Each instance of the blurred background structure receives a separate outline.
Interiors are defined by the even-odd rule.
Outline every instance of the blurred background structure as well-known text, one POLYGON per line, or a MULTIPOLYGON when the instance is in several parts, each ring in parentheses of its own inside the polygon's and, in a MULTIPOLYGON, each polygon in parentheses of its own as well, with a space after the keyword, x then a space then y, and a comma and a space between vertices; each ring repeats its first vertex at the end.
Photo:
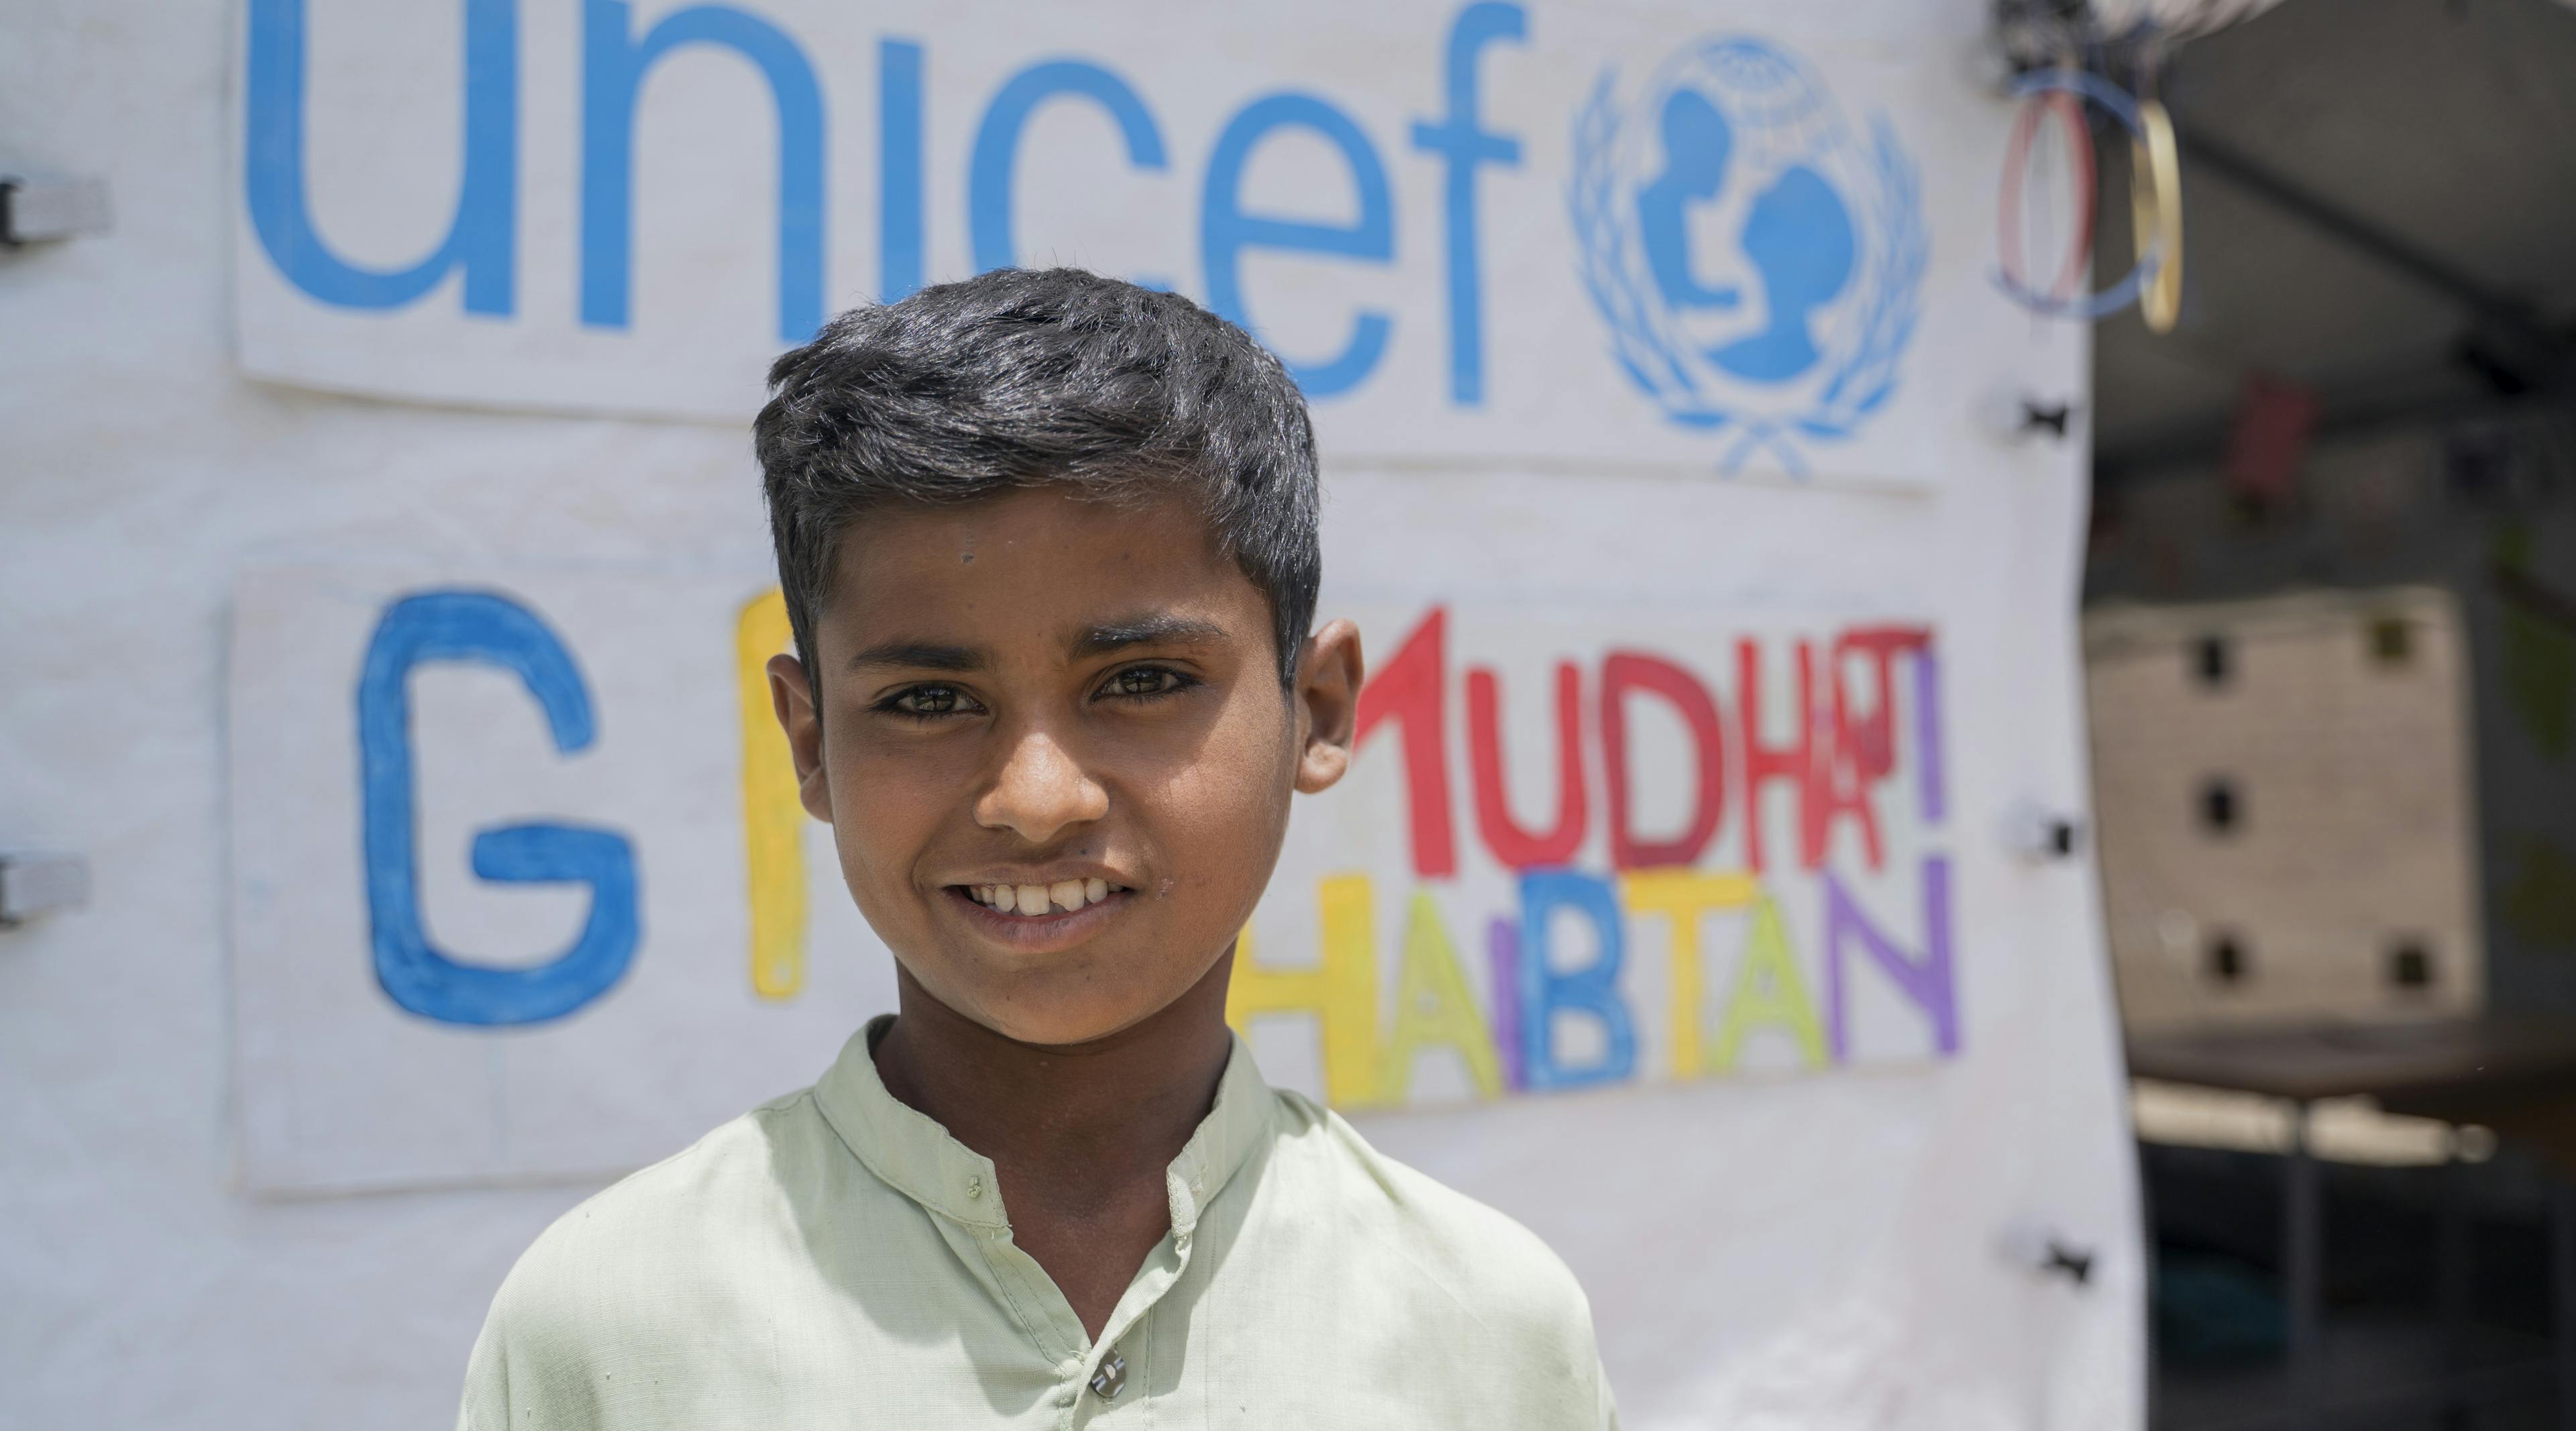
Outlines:
MULTIPOLYGON (((2085 642, 2106 926, 2130 1047, 2155 1256, 2156 1425, 2576 1426, 2576 1209, 2565 1190, 2576 1176, 2576 149, 2576 11, 2539 0, 2293 0, 2170 52, 2156 77, 2178 132, 2190 260, 2177 323, 2159 335, 2133 310, 2097 328, 2093 525, 2087 553, 2085 642)), ((2129 263, 2128 146, 2105 144, 2097 264, 2114 273, 2129 263)))

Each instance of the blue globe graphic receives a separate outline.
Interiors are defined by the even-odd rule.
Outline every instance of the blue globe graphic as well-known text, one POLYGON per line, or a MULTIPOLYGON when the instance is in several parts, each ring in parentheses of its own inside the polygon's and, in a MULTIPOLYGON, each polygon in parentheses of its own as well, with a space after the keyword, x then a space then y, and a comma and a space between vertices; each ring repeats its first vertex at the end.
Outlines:
POLYGON ((1805 443, 1848 439, 1886 405, 1899 386, 1900 362, 1914 334, 1929 251, 1919 173, 1883 113, 1864 135, 1849 125, 1824 81, 1792 50, 1742 35, 1704 38, 1673 53, 1635 91, 1607 67, 1573 118, 1573 171, 1566 195, 1580 277, 1601 319, 1618 370, 1675 425, 1727 435, 1716 450, 1719 471, 1732 474, 1759 457, 1798 477, 1808 472, 1805 443))
POLYGON ((1792 390, 1836 357, 1845 317, 1864 278, 1865 215, 1851 202, 1862 174, 1849 130, 1823 85, 1801 61, 1763 42, 1738 38, 1710 42, 1677 55, 1652 79, 1627 129, 1621 167, 1635 189, 1638 276, 1662 304, 1656 319, 1691 388, 1732 394, 1755 409, 1783 405, 1800 396, 1792 390))
POLYGON ((1802 65, 1776 50, 1752 41, 1732 40, 1697 52, 1687 57, 1679 73, 1665 79, 1665 89, 1688 87, 1738 116, 1739 154, 1755 178, 1830 152, 1844 140, 1842 121, 1828 98, 1802 65))

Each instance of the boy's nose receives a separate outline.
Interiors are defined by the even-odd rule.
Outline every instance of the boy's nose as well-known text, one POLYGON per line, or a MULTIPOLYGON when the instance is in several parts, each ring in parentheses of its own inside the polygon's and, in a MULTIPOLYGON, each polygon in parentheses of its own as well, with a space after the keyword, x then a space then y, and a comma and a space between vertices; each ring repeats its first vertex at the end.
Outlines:
POLYGON ((1043 731, 1031 731, 1018 738, 990 788, 979 798, 974 812, 977 822, 986 828, 1009 829, 1030 843, 1044 843, 1071 826, 1096 820, 1108 813, 1107 793, 1059 743, 1043 731))

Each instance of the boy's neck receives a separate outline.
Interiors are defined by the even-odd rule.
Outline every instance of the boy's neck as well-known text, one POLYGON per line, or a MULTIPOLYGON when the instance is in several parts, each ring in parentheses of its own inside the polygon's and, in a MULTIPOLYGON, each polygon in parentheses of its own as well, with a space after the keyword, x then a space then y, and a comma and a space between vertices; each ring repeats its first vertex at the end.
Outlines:
POLYGON ((1089 1044, 1046 1048, 1009 1039, 943 1005, 898 965, 899 1016, 872 1049, 873 1062, 891 1096, 940 1123, 956 1140, 992 1161, 1016 1240, 1055 1278, 1094 1335, 1137 1267, 1170 1226, 1163 1175, 1211 1109, 1232 1048, 1223 1010, 1232 955, 1229 951, 1182 998, 1127 1030, 1089 1044))

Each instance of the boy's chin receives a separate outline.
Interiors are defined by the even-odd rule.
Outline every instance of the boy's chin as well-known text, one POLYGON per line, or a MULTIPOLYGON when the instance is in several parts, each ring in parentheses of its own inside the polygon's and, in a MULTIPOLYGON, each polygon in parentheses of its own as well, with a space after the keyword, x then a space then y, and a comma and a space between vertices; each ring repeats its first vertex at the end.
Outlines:
POLYGON ((947 980, 922 979, 916 969, 916 980, 952 1011, 1005 1039, 1035 1047, 1074 1048, 1115 1039, 1169 1009, 1191 986, 1187 983, 1166 990, 1149 977, 1101 977, 1098 970, 1062 981, 1013 978, 1010 988, 946 988, 947 980), (1108 994, 1103 989, 1121 990, 1124 996, 1108 994))
POLYGON ((1077 1051, 1111 1042, 1150 1020, 1161 1008, 1103 1010, 1093 1013, 1026 1019, 977 1020, 995 1033, 1014 1042, 1033 1047, 1077 1051))

